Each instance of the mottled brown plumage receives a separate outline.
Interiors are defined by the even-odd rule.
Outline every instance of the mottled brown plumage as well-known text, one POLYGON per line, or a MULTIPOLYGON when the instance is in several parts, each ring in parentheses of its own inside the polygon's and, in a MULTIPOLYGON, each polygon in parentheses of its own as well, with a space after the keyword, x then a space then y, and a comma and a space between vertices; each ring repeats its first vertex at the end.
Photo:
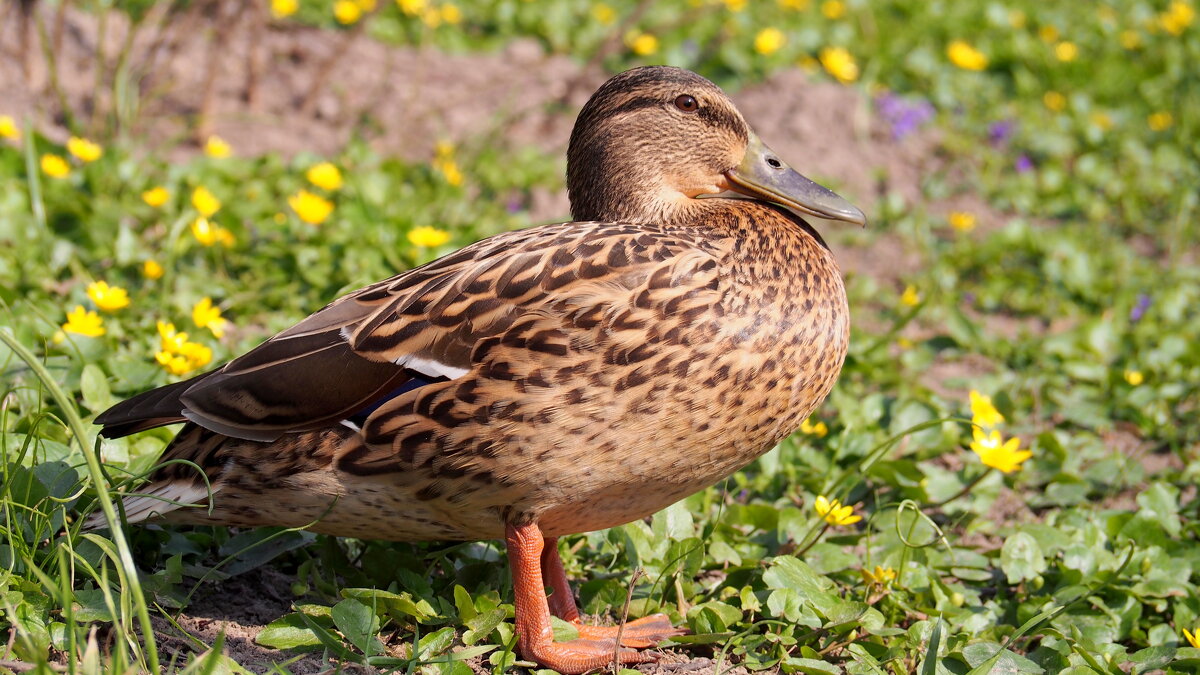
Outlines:
MULTIPOLYGON (((511 550, 534 556, 523 537, 530 531, 550 537, 610 527, 644 517, 734 472, 790 434, 828 394, 844 362, 849 317, 838 267, 821 238, 794 210, 861 223, 861 212, 793 172, 764 147, 720 89, 689 71, 658 67, 633 70, 606 82, 582 111, 571 140, 567 179, 575 221, 502 234, 344 297, 219 370, 133 398, 97 418, 110 436, 188 420, 162 458, 200 465, 212 486, 211 502, 193 466, 175 461, 158 469, 146 492, 206 506, 178 508, 146 496, 127 502, 132 520, 152 514, 172 522, 296 526, 344 536, 401 540, 506 538, 511 550), (756 199, 730 199, 731 189, 756 199)), ((540 625, 530 618, 526 656, 573 672, 597 666, 591 645, 536 647, 540 625)), ((646 643, 670 633, 669 624, 651 622, 646 643)), ((537 614, 518 591, 518 613, 537 614)))

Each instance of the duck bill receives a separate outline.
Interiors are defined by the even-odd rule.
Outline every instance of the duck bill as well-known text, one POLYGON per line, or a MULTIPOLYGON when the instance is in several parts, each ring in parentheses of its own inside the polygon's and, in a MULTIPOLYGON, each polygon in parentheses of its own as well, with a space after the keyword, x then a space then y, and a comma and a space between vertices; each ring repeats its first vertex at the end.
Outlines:
POLYGON ((866 218, 862 211, 835 193, 800 174, 785 163, 752 132, 742 164, 725 173, 732 190, 751 197, 775 203, 805 214, 825 219, 854 223, 862 226, 866 226, 866 218))

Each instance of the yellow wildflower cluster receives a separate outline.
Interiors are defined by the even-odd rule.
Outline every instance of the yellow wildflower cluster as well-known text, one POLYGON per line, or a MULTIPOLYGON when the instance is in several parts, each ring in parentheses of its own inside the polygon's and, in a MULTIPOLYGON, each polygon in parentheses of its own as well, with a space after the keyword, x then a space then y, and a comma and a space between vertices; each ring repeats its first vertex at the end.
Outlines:
POLYGON ((104 335, 103 319, 94 311, 87 310, 81 305, 76 305, 74 309, 67 314, 67 321, 61 327, 62 331, 89 337, 96 337, 104 335))
POLYGON ((211 298, 205 296, 193 306, 192 313, 193 324, 202 329, 207 328, 215 338, 222 338, 229 323, 227 319, 223 318, 220 308, 213 305, 211 298))
POLYGON ((50 153, 42 155, 40 159, 40 167, 43 173, 53 178, 64 178, 70 174, 70 165, 62 156, 50 153))
POLYGON ((853 515, 853 507, 849 505, 842 505, 837 499, 829 500, 823 495, 819 495, 814 502, 814 508, 827 524, 844 526, 853 524, 861 520, 861 516, 853 515))
POLYGON ((885 586, 894 581, 897 575, 897 571, 893 568, 880 566, 876 565, 873 571, 866 568, 860 570, 862 576, 865 582, 872 585, 885 586))
POLYGON ((408 16, 419 17, 428 28, 436 28, 442 24, 456 25, 462 22, 462 11, 458 6, 452 3, 446 3, 438 7, 432 6, 425 0, 395 0, 401 12, 408 16))
POLYGON ((754 42, 754 47, 757 52, 764 55, 769 55, 775 53, 785 45, 787 40, 785 34, 777 28, 769 27, 759 31, 756 36, 754 42))
POLYGON ((1183 0, 1174 0, 1166 11, 1158 15, 1158 24, 1163 30, 1172 35, 1177 36, 1183 33, 1195 20, 1195 10, 1190 3, 1183 0))
POLYGON ((222 203, 213 193, 203 186, 198 186, 193 191, 191 198, 191 202, 193 206, 200 214, 203 218, 211 218, 221 207, 222 203))
POLYGON ((844 2, 840 0, 827 0, 821 4, 821 11, 824 16, 831 20, 835 20, 844 16, 846 9, 844 2))
POLYGON ((224 158, 232 155, 232 148, 228 143, 218 136, 214 135, 210 135, 206 141, 204 149, 205 154, 214 158, 224 158))
POLYGON ((807 418, 802 423, 799 430, 803 433, 820 437, 825 437, 828 433, 828 427, 824 422, 819 420, 814 422, 811 418, 807 418))
POLYGON ((110 286, 106 281, 97 281, 87 285, 86 294, 101 311, 112 312, 126 307, 131 303, 127 291, 123 288, 116 286, 110 286))
POLYGON ((329 162, 322 162, 312 166, 306 171, 305 175, 308 181, 318 187, 330 191, 334 191, 340 189, 343 185, 343 178, 341 173, 337 166, 329 162))
POLYGON ((0 115, 0 138, 3 138, 15 141, 20 139, 20 131, 13 117, 9 115, 0 115))
POLYGON ((963 40, 954 40, 947 47, 946 52, 949 59, 954 65, 965 70, 980 71, 987 67, 988 59, 986 55, 963 40))
POLYGON ((850 83, 856 81, 859 76, 859 68, 854 58, 846 48, 838 46, 829 46, 822 49, 819 55, 820 62, 827 72, 842 83, 850 83))
POLYGON ((174 375, 185 375, 208 364, 212 358, 212 349, 202 344, 189 341, 187 333, 178 332, 172 323, 158 321, 157 326, 160 339, 160 350, 155 353, 155 361, 167 372, 174 375))
POLYGON ((419 226, 409 231, 406 236, 410 243, 415 246, 427 248, 435 248, 446 244, 450 239, 450 233, 430 226, 419 226))
POLYGON ((210 247, 218 243, 227 248, 231 248, 236 242, 236 238, 231 231, 211 221, 207 218, 202 216, 192 222, 190 228, 195 239, 203 246, 210 247))
POLYGON ((994 428, 1004 422, 1005 418, 995 407, 990 397, 972 389, 970 393, 970 406, 972 414, 972 421, 975 426, 970 449, 975 452, 985 466, 997 469, 1006 474, 1018 470, 1022 464, 1032 456, 1032 452, 1019 450, 1020 440, 1016 436, 1005 441, 1000 431, 994 428))
POLYGON ((640 56, 649 56, 659 52, 659 42, 658 38, 651 34, 638 31, 631 31, 626 37, 625 42, 633 52, 640 56))
POLYGON ((297 11, 299 5, 298 0, 270 0, 271 13, 276 18, 284 18, 293 14, 297 11))
POLYGON ((433 161, 433 165, 437 170, 443 174, 448 183, 454 186, 460 186, 463 182, 463 175, 454 157, 455 152, 453 144, 445 141, 440 141, 436 144, 435 151, 435 157, 433 161))
POLYGON ((68 141, 67 146, 68 152, 81 161, 86 163, 98 160, 103 154, 103 150, 101 146, 87 139, 73 136, 68 141))
POLYGON ((916 307, 921 301, 921 297, 915 286, 910 284, 911 285, 907 285, 900 298, 900 302, 903 306, 910 307, 916 307))
POLYGON ((141 193, 142 200, 148 205, 152 207, 161 207, 170 199, 170 193, 165 187, 157 186, 141 193))
POLYGON ((318 225, 324 222, 332 213, 334 206, 332 202, 307 190, 300 189, 295 195, 288 197, 288 204, 301 220, 312 225, 318 225))
POLYGON ((963 232, 968 232, 975 228, 976 222, 976 217, 973 213, 960 211, 956 211, 949 214, 948 220, 950 225, 956 230, 963 232))

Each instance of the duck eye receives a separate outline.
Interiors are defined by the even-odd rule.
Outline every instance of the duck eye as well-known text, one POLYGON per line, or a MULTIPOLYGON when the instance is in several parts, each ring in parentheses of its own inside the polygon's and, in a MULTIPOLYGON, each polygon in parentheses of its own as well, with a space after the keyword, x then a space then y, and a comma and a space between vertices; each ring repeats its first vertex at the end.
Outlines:
POLYGON ((674 102, 675 106, 682 111, 687 112, 695 112, 699 107, 698 101, 691 95, 684 94, 677 97, 674 102))

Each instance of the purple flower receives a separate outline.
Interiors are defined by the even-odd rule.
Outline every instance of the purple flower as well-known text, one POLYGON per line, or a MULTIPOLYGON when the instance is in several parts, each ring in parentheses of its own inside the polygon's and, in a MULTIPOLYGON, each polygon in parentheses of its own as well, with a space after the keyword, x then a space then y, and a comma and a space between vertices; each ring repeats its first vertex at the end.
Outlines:
POLYGON ((932 118, 935 112, 934 106, 924 99, 908 100, 890 93, 886 93, 877 98, 876 103, 880 115, 889 126, 894 140, 899 140, 915 131, 932 118))
POLYGON ((1139 293, 1136 304, 1130 311, 1129 318, 1131 322, 1137 322, 1141 320, 1151 305, 1151 296, 1145 293, 1139 293))
POLYGON ((964 303, 968 306, 974 306, 976 299, 976 295, 972 292, 967 291, 963 294, 962 298, 964 303))
POLYGON ((1016 159, 1015 168, 1018 173, 1024 173, 1033 169, 1034 165, 1031 159, 1027 155, 1023 154, 1016 159))
POLYGON ((1013 120, 1003 120, 992 123, 989 127, 988 135, 991 143, 998 146, 1005 144, 1012 136, 1016 128, 1016 122, 1013 120))

